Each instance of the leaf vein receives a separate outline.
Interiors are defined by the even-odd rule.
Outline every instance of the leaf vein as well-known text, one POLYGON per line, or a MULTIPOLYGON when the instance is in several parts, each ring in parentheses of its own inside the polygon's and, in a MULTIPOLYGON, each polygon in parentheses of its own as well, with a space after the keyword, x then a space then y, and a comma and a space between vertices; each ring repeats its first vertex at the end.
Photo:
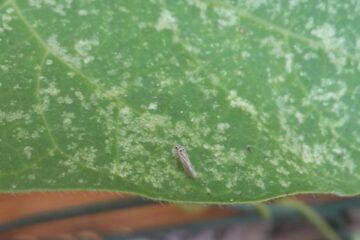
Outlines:
POLYGON ((25 17, 22 13, 21 9, 19 8, 14 0, 9 0, 9 2, 14 9, 18 16, 25 25, 31 34, 37 41, 45 51, 52 55, 62 63, 68 68, 73 71, 79 76, 87 83, 92 86, 96 89, 100 91, 107 97, 113 101, 119 106, 117 107, 123 107, 127 105, 118 99, 113 97, 108 94, 106 89, 105 89, 99 85, 90 77, 85 74, 80 70, 72 66, 52 50, 44 41, 34 28, 25 17))

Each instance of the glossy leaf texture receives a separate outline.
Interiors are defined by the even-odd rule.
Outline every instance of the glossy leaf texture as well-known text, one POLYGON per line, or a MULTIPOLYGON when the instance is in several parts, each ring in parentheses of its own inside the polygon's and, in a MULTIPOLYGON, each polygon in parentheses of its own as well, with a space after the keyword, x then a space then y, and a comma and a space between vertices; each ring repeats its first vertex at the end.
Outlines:
POLYGON ((360 179, 360 6, 358 1, 315 1, 305 0, 283 1, 258 0, 254 1, 204 1, 198 0, 176 1, 99 1, 85 1, 7 0, 0 3, 0 191, 100 190, 129 192, 161 200, 215 203, 258 201, 290 194, 309 192, 351 195, 359 193, 360 179), (184 146, 197 176, 188 177, 174 154, 174 149, 177 144, 184 146))

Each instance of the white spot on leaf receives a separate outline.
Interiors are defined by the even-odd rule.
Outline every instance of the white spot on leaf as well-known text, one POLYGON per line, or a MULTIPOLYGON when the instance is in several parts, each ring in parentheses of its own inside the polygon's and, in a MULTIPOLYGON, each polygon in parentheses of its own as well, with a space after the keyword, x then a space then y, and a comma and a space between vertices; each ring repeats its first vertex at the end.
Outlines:
POLYGON ((176 20, 173 16, 171 12, 165 9, 165 10, 162 11, 158 20, 155 26, 155 28, 157 31, 168 30, 177 31, 177 25, 176 20))

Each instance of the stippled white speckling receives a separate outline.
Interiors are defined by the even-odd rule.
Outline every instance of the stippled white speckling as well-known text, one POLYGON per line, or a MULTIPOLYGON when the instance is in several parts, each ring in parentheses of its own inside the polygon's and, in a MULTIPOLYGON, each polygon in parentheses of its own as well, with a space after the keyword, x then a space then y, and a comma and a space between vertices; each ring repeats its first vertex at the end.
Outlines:
POLYGON ((276 168, 276 170, 277 172, 282 174, 283 175, 287 176, 291 173, 282 166, 280 166, 276 168))
POLYGON ((326 78, 322 79, 321 80, 321 84, 317 86, 315 85, 311 90, 309 95, 311 98, 313 100, 321 102, 326 102, 332 100, 338 101, 346 94, 347 90, 347 86, 345 82, 341 80, 331 79, 326 78))
POLYGON ((155 28, 157 31, 168 30, 177 31, 177 26, 176 19, 170 11, 165 9, 160 13, 160 16, 155 26, 155 28))
POLYGON ((76 67, 80 67, 81 65, 81 58, 76 56, 73 56, 67 52, 69 51, 64 47, 61 46, 57 39, 58 38, 57 35, 53 34, 47 40, 48 47, 50 48, 52 52, 59 56, 59 57, 65 61, 69 64, 75 65, 76 67))
POLYGON ((13 13, 14 13, 14 9, 12 8, 7 8, 4 13, 2 13, 0 20, 0 34, 7 31, 11 31, 13 28, 11 27, 11 23, 14 18, 13 13))
POLYGON ((295 115, 296 119, 298 120, 299 124, 302 124, 304 121, 304 114, 303 114, 300 112, 296 112, 295 115))
POLYGON ((27 145, 24 149, 24 153, 27 159, 30 159, 32 155, 33 149, 32 147, 28 146, 27 145))
POLYGON ((281 179, 280 178, 279 183, 282 187, 287 188, 291 185, 291 182, 287 181, 283 180, 285 179, 281 179))
POLYGON ((87 64, 88 63, 92 62, 95 58, 95 56, 91 55, 90 54, 94 47, 98 46, 99 45, 99 41, 97 38, 94 38, 90 39, 81 39, 76 42, 74 48, 78 55, 78 57, 82 59, 83 63, 87 64))
POLYGON ((224 133, 226 130, 230 128, 230 124, 226 123, 218 123, 217 126, 217 128, 220 133, 224 133))
POLYGON ((262 180, 259 178, 254 180, 256 181, 254 182, 256 186, 264 190, 265 189, 265 185, 263 181, 264 180, 262 180))
POLYGON ((206 15, 207 6, 207 2, 206 1, 198 0, 187 0, 187 2, 189 5, 197 7, 200 11, 200 17, 203 23, 206 24, 209 22, 209 21, 206 15))
POLYGON ((265 49, 269 48, 269 53, 275 57, 276 58, 284 57, 285 54, 284 49, 284 42, 272 36, 268 36, 260 40, 260 47, 265 49))
POLYGON ((85 9, 82 9, 78 10, 78 15, 81 16, 87 16, 88 15, 88 11, 85 9))
POLYGON ((215 10, 219 17, 218 22, 218 24, 222 27, 230 27, 236 25, 237 21, 237 16, 235 10, 226 8, 216 8, 215 10))
POLYGON ((147 108, 150 110, 157 110, 158 106, 158 105, 155 101, 154 103, 150 103, 147 108))
POLYGON ((45 62, 46 65, 52 65, 53 64, 53 60, 49 59, 48 58, 45 62))
POLYGON ((257 116, 257 112, 253 104, 252 105, 249 101, 238 96, 237 92, 234 90, 230 90, 229 94, 227 98, 229 102, 231 107, 235 108, 239 108, 248 113, 252 116, 257 116))
POLYGON ((311 31, 312 34, 320 39, 328 52, 328 56, 330 60, 336 67, 338 72, 341 72, 342 68, 346 65, 346 60, 345 56, 337 54, 334 53, 333 50, 344 51, 345 47, 345 41, 344 37, 340 36, 336 36, 338 35, 336 31, 335 26, 326 23, 321 26, 316 28, 311 31))
POLYGON ((293 55, 291 54, 285 54, 285 58, 286 62, 285 64, 285 68, 287 72, 287 73, 291 73, 292 72, 293 64, 293 55))
POLYGON ((314 24, 314 18, 313 17, 309 17, 306 24, 305 23, 305 28, 308 29, 309 29, 313 28, 314 24))
POLYGON ((74 118, 75 120, 75 114, 71 112, 64 112, 63 114, 62 112, 63 121, 63 125, 65 129, 69 128, 71 125, 74 118))

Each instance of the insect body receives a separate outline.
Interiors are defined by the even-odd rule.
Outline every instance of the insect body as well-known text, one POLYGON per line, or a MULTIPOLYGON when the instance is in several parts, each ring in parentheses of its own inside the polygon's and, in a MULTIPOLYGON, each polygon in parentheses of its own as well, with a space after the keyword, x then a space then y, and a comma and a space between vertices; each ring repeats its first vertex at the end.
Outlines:
POLYGON ((188 175, 192 177, 196 177, 196 173, 191 164, 190 160, 186 151, 185 148, 179 145, 176 145, 175 147, 177 156, 179 159, 185 171, 188 175))

